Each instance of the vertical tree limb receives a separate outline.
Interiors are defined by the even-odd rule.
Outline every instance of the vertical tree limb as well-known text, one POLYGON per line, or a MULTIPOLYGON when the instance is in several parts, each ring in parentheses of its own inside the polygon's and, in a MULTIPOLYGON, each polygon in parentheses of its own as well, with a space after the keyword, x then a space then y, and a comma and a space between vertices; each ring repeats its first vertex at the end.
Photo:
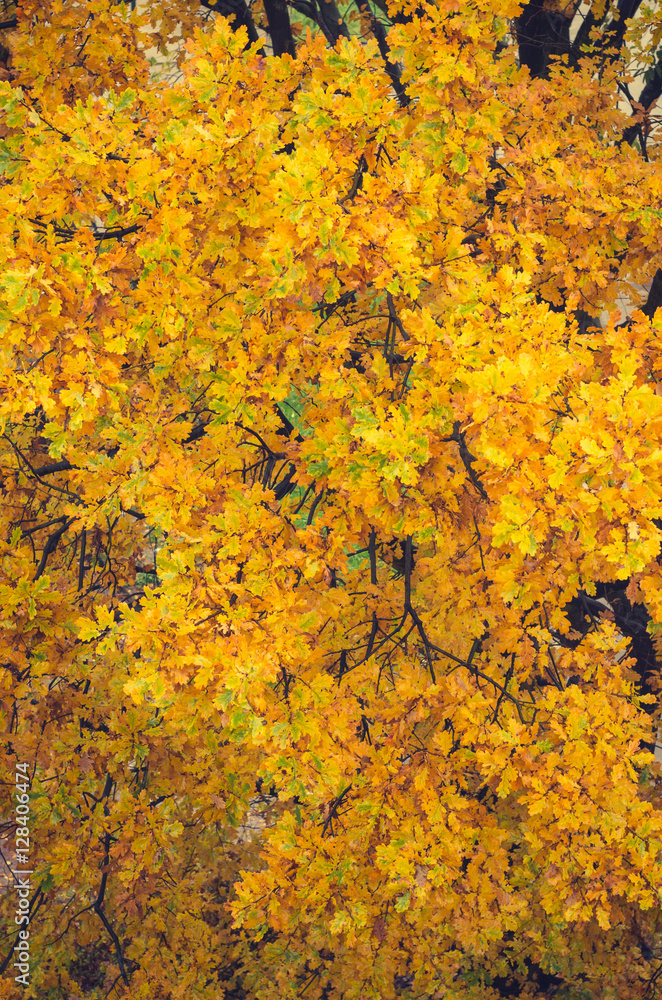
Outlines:
POLYGON ((294 38, 292 33, 288 7, 285 0, 264 0, 265 13, 267 17, 269 34, 272 42, 273 53, 276 57, 288 54, 295 58, 296 52, 294 38))
POLYGON ((384 62, 386 72, 390 79, 400 105, 405 107, 410 103, 410 99, 400 78, 400 70, 390 59, 390 52, 386 37, 387 33, 383 23, 375 16, 368 0, 356 0, 359 9, 369 20, 374 37, 377 41, 380 53, 384 62))
POLYGON ((242 26, 246 28, 250 45, 260 40, 251 12, 245 0, 220 0, 216 3, 211 0, 201 0, 202 6, 229 19, 231 23, 231 29, 236 32, 242 26))

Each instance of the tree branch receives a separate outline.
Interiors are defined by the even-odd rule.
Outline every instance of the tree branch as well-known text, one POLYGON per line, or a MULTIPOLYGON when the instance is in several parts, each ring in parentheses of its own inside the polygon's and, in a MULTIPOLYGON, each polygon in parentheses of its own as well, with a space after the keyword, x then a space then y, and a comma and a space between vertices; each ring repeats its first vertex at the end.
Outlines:
MULTIPOLYGON (((644 110, 644 117, 647 117, 653 106, 662 94, 662 57, 661 55, 651 73, 651 76, 645 85, 636 103, 642 106, 644 110)), ((632 145, 639 135, 642 126, 639 122, 628 127, 624 130, 620 141, 632 145)), ((635 109, 632 115, 641 115, 640 111, 635 109)))
POLYGON ((104 869, 97 898, 93 906, 94 911, 100 918, 109 935, 114 943, 121 975, 125 985, 129 986, 129 979, 126 970, 122 949, 117 935, 108 920, 102 908, 104 900, 107 883, 109 859, 109 852, 111 840, 111 833, 106 833, 103 841, 104 845, 105 855, 104 859, 102 863, 104 869))
POLYGON ((533 0, 525 5, 516 21, 516 31, 519 50, 520 64, 528 67, 532 77, 547 77, 549 66, 549 56, 570 53, 570 38, 569 34, 571 19, 560 13, 547 9, 544 4, 544 0, 533 0))
MULTIPOLYGON (((202 6, 227 18, 231 23, 231 28, 235 32, 242 26, 246 28, 250 45, 260 40, 250 9, 244 0, 219 0, 215 3, 210 0, 201 0, 202 6)), ((260 53, 264 55, 264 49, 260 53)))
POLYGON ((55 551, 62 536, 74 522, 76 518, 70 518, 55 532, 50 535, 42 552, 42 556, 33 580, 39 579, 46 567, 48 556, 55 551))
POLYGON ((59 462, 40 467, 34 470, 38 476, 43 476, 57 473, 63 471, 67 471, 75 468, 67 459, 59 462))
POLYGON ((356 0, 359 10, 369 19, 374 37, 377 41, 380 53, 384 62, 386 72, 389 77, 398 100, 401 106, 405 107, 410 103, 410 99, 400 79, 400 70, 390 59, 390 51, 386 38, 387 32, 381 20, 375 16, 368 0, 356 0))
POLYGON ((460 430, 460 422, 456 421, 453 426, 453 434, 441 440, 448 442, 454 441, 459 444, 460 457, 471 480, 474 486, 478 491, 483 499, 488 499, 488 495, 483 486, 478 476, 473 469, 473 465, 476 459, 469 451, 466 444, 465 435, 460 430))
POLYGON ((294 39, 292 33, 287 3, 283 0, 264 0, 264 7, 267 18, 269 34, 272 42, 273 52, 275 56, 289 55, 295 58, 296 52, 294 39))
POLYGON ((658 269, 654 277, 650 291, 646 302, 642 307, 641 311, 649 318, 652 319, 657 309, 662 306, 662 269, 658 269))
POLYGON ((352 788, 354 786, 350 783, 336 799, 330 805, 327 816, 323 823, 322 834, 322 838, 328 833, 333 834, 333 819, 335 818, 338 809, 349 792, 352 788))
MULTIPOLYGON (((40 887, 30 901, 27 914, 30 922, 44 903, 45 896, 40 887)), ((17 934, 7 955, 0 965, 0 974, 4 974, 14 953, 17 944, 19 939, 17 934)))
MULTIPOLYGON (((93 238, 101 242, 113 239, 120 239, 127 235, 139 232, 143 227, 137 224, 125 227, 119 227, 112 229, 100 229, 95 227, 91 227, 93 238)), ((31 218, 29 220, 32 224, 41 228, 42 232, 45 232, 49 226, 53 226, 53 232, 60 240, 65 241, 73 239, 78 233, 79 229, 73 226, 61 226, 51 222, 45 222, 39 219, 31 218)))
POLYGON ((634 17, 638 9, 641 4, 641 0, 619 0, 618 9, 618 16, 606 32, 603 44, 604 49, 615 49, 614 54, 612 58, 617 58, 622 47, 627 27, 628 20, 634 17))
POLYGON ((78 591, 82 590, 84 581, 86 547, 86 530, 83 526, 81 533, 81 544, 79 558, 78 585, 77 588, 78 591))
POLYGON ((325 36, 329 44, 333 47, 341 36, 347 38, 351 36, 334 0, 296 0, 292 0, 292 7, 318 25, 325 36))

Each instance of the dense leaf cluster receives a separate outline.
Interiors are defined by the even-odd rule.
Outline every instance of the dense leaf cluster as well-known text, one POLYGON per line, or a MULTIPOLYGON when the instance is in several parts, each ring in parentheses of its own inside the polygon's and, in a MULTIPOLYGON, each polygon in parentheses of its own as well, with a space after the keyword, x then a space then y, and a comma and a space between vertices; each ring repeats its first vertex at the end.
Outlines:
POLYGON ((15 864, 14 780, 29 771, 31 983, 15 983, 15 894, 3 890, 0 998, 124 997, 130 1000, 388 1000, 392 998, 654 998, 661 978, 662 803, 655 755, 662 618, 662 182, 655 103, 662 92, 660 4, 463 1, 269 0, 137 5, 29 0, 0 14, 0 715, 4 756, 0 813, 6 871, 15 864))

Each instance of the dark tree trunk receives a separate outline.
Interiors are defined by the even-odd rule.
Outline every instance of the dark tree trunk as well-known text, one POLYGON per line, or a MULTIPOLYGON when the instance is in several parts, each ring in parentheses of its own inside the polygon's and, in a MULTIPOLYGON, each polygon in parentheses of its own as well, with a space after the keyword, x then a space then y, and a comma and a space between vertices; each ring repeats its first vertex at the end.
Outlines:
POLYGON ((294 39, 292 34, 288 8, 285 0, 264 0, 264 4, 274 55, 279 56, 288 54, 294 57, 296 53, 294 39))
POLYGON ((526 65, 533 77, 542 77, 547 75, 551 55, 560 55, 570 52, 570 19, 561 14, 545 9, 542 0, 533 0, 526 4, 516 22, 517 37, 521 65, 526 65))

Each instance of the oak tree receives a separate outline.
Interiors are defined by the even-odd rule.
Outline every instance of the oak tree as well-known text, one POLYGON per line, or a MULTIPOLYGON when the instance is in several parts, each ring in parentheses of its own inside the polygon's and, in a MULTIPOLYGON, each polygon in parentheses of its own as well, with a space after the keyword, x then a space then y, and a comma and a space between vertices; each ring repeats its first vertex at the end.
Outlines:
POLYGON ((662 798, 656 744, 662 607, 662 175, 656 102, 662 92, 662 9, 658 3, 464 0, 219 0, 156 0, 145 6, 64 0, 8 0, 2 16, 0 187, 0 692, 3 735, 3 858, 14 867, 16 774, 29 775, 30 985, 16 983, 16 893, 4 891, 0 997, 236 1000, 549 997, 653 998, 662 979, 662 798))

